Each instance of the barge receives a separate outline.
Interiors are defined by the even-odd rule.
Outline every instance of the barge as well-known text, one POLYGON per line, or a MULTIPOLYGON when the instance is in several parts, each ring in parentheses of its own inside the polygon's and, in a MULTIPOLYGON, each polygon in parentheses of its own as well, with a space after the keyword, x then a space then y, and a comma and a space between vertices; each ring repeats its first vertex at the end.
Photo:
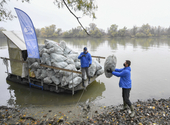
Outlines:
MULTIPOLYGON (((76 91, 82 90, 84 89, 94 81, 98 76, 96 73, 90 80, 90 82, 89 83, 87 79, 85 82, 85 88, 80 84, 75 87, 70 88, 67 86, 55 85, 57 84, 52 83, 48 84, 43 82, 41 79, 37 79, 31 75, 31 72, 29 68, 28 69, 27 55, 27 50, 22 33, 22 32, 7 31, 3 31, 4 34, 7 38, 7 42, 9 54, 9 58, 4 57, 0 57, 3 61, 6 66, 7 70, 7 76, 6 80, 12 82, 21 84, 26 85, 29 87, 34 87, 40 89, 49 91, 57 93, 65 92, 68 93, 72 93, 73 96, 76 91), (11 74, 9 71, 9 66, 11 69, 11 74), (9 65, 10 62, 10 67, 9 65)), ((66 71, 68 72, 81 74, 81 72, 79 71, 75 71, 57 67, 45 65, 40 63, 40 66, 54 69, 66 71)), ((92 56, 93 58, 104 59, 106 58, 104 57, 96 56, 92 56)))

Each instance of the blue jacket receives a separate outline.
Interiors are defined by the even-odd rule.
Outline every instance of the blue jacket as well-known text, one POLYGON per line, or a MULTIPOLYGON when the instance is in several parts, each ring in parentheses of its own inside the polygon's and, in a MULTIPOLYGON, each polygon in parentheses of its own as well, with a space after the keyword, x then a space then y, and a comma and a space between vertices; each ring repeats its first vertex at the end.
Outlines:
POLYGON ((82 68, 89 67, 89 64, 92 64, 92 61, 91 54, 87 52, 86 54, 83 52, 78 56, 78 60, 79 58, 81 62, 81 66, 82 68), (82 55, 86 55, 85 56, 81 57, 82 55))
POLYGON ((129 67, 124 67, 126 68, 118 69, 114 69, 116 70, 112 72, 112 74, 118 77, 120 77, 119 86, 119 87, 124 88, 131 88, 131 68, 129 67))

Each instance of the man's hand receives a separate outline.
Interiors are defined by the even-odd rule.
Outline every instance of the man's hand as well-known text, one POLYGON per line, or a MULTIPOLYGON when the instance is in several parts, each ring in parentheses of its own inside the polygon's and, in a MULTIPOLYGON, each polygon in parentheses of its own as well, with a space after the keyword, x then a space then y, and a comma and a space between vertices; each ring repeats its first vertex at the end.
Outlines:
POLYGON ((86 55, 82 55, 81 57, 84 57, 82 56, 86 57, 86 55))
POLYGON ((112 70, 111 69, 107 69, 108 74, 109 73, 112 73, 112 70))

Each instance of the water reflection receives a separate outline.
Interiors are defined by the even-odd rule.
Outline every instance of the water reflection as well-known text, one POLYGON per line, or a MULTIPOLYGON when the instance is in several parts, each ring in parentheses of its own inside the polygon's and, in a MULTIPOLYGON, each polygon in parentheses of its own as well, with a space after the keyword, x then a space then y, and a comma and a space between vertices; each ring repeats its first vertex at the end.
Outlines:
MULTIPOLYGON (((59 41, 63 40, 68 44, 77 48, 83 48, 85 46, 89 46, 91 47, 91 51, 96 51, 99 46, 101 46, 107 41, 110 48, 117 51, 118 45, 122 45, 125 49, 127 45, 131 45, 134 47, 132 48, 143 47, 141 48, 147 50, 151 47, 159 47, 163 45, 166 45, 170 47, 170 38, 100 38, 102 39, 94 38, 90 38, 86 39, 78 38, 65 39, 63 38, 59 39, 55 39, 51 38, 51 40, 53 40, 57 42, 61 42, 59 41)), ((38 39, 38 42, 42 44, 44 43, 44 39, 38 39)))
MULTIPOLYGON (((65 39, 67 38, 63 39, 64 38, 60 39, 55 39, 51 38, 51 40, 53 40, 57 42, 61 42, 59 41, 63 40, 68 44, 71 46, 73 46, 77 48, 83 48, 85 46, 90 46, 91 50, 92 51, 96 51, 98 46, 102 45, 103 43, 104 45, 105 39, 103 38, 100 39, 92 38, 85 39, 81 38, 75 38, 67 39, 69 38, 65 39)), ((38 39, 38 41, 40 44, 44 44, 44 39, 38 39)))
MULTIPOLYGON (((8 86, 9 85, 8 89, 10 94, 10 99, 7 101, 8 105, 23 105, 27 104, 40 105, 62 105, 75 103, 79 100, 80 94, 81 96, 82 91, 78 91, 73 97, 71 94, 66 94, 62 93, 60 94, 52 93, 47 91, 43 91, 38 89, 32 88, 27 87, 29 86, 20 85, 20 84, 7 81, 8 86)), ((102 93, 106 90, 105 85, 106 84, 99 82, 95 81, 90 85, 89 85, 86 92, 84 92, 84 93, 80 101, 80 102, 84 102, 89 99, 91 100, 89 101, 93 101, 97 99, 102 98, 102 93)))
POLYGON ((10 97, 8 101, 7 99, 7 105, 12 106, 16 105, 15 104, 15 95, 13 90, 9 89, 9 91, 10 97))
POLYGON ((150 48, 151 47, 155 47, 153 46, 159 47, 163 45, 168 45, 170 48, 170 38, 137 38, 139 39, 135 38, 114 38, 112 39, 107 39, 109 45, 112 49, 116 50, 117 48, 117 46, 118 44, 124 46, 122 47, 126 48, 126 46, 130 44, 133 45, 133 48, 142 47, 142 49, 146 49, 146 50, 150 48))

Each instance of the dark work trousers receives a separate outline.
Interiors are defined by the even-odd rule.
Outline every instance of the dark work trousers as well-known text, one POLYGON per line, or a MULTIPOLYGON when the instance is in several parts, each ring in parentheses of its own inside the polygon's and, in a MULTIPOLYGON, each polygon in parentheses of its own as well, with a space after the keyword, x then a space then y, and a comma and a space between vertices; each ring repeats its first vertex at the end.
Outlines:
POLYGON ((131 107, 131 103, 129 99, 130 95, 130 92, 131 88, 127 89, 126 88, 122 88, 122 93, 123 101, 130 107, 131 107))
POLYGON ((85 74, 86 74, 88 79, 90 79, 88 72, 88 67, 87 67, 82 68, 81 66, 82 78, 84 81, 85 79, 85 74))

